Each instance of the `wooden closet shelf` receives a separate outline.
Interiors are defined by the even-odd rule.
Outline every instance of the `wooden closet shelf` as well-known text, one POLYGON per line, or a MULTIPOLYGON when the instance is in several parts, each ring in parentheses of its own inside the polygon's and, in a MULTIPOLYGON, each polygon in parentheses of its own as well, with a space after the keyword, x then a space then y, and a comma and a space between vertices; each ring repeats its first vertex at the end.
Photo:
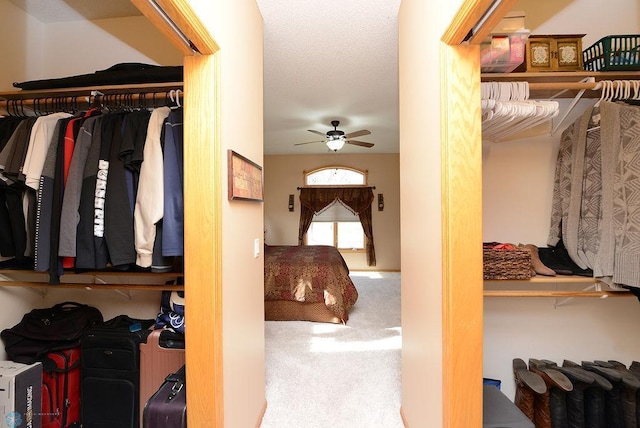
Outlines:
POLYGON ((49 284, 49 274, 45 272, 40 272, 16 270, 0 270, 0 286, 37 287, 92 289, 115 289, 138 290, 163 290, 180 291, 185 289, 183 284, 165 284, 169 282, 173 282, 184 276, 181 272, 160 273, 128 272, 104 272, 66 273, 60 276, 60 284, 49 284))
POLYGON ((162 284, 111 284, 89 283, 84 284, 80 283, 64 283, 53 285, 41 282, 28 282, 0 281, 0 287, 14 286, 26 288, 30 287, 43 288, 61 288, 74 289, 97 290, 126 290, 161 291, 184 291, 184 285, 162 284))
POLYGON ((481 79, 483 82, 496 81, 527 81, 531 83, 578 82, 587 77, 594 77, 595 81, 606 80, 633 80, 640 79, 640 71, 599 72, 581 71, 573 72, 531 72, 509 73, 481 73, 481 79))
POLYGON ((634 297, 632 293, 625 291, 620 292, 602 291, 572 291, 568 290, 564 291, 546 290, 484 290, 483 295, 486 297, 598 297, 602 298, 607 297, 634 297))
POLYGON ((536 276, 528 280, 484 280, 485 288, 483 293, 485 297, 552 297, 556 298, 561 297, 567 298, 582 297, 597 297, 601 298, 612 297, 632 297, 635 295, 628 291, 611 291, 605 283, 595 278, 580 276, 558 276, 554 277, 536 276), (579 289, 571 289, 567 287, 577 286, 582 284, 587 288, 579 289), (510 284, 509 288, 500 288, 495 286, 499 284, 503 285, 510 284), (551 286, 559 287, 564 285, 564 289, 550 289, 551 286), (523 287, 515 290, 514 286, 523 287), (491 289, 486 289, 488 284, 491 289), (531 289, 537 287, 539 289, 531 289))
POLYGON ((542 99, 557 96, 563 98, 572 98, 577 94, 579 90, 586 90, 589 97, 599 96, 599 90, 594 90, 595 83, 585 83, 579 81, 588 77, 593 77, 596 82, 603 80, 609 80, 613 81, 622 80, 640 80, 640 71, 600 72, 577 71, 575 72, 532 72, 510 73, 481 73, 481 82, 500 82, 523 81, 529 82, 530 94, 531 99, 537 98, 542 99))
POLYGON ((485 279, 484 284, 490 283, 503 284, 512 282, 522 284, 532 283, 543 284, 566 283, 575 283, 590 284, 601 283, 601 281, 596 278, 576 275, 559 275, 554 277, 548 276, 535 276, 530 279, 522 280, 512 280, 490 279, 485 279))
POLYGON ((74 97, 87 96, 91 95, 92 91, 98 91, 105 95, 148 93, 164 93, 174 89, 183 89, 183 82, 163 82, 161 83, 135 84, 119 85, 94 86, 84 87, 62 88, 37 90, 20 90, 16 91, 0 92, 0 100, 15 100, 39 98, 74 97))

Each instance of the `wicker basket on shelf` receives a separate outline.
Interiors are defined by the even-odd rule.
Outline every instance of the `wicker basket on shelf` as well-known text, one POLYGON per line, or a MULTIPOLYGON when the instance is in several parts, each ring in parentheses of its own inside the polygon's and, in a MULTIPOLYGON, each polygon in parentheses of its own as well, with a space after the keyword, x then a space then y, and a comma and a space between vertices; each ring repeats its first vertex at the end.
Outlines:
POLYGON ((526 280, 531 278, 534 274, 531 261, 531 254, 528 250, 518 248, 513 250, 501 249, 483 249, 483 278, 486 280, 526 280))

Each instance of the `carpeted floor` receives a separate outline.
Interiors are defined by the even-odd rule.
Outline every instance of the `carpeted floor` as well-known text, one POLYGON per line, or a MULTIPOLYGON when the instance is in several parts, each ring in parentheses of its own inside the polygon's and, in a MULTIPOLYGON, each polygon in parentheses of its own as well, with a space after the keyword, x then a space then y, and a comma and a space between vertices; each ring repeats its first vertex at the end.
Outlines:
POLYGON ((352 310, 347 325, 290 321, 266 321, 265 333, 266 343, 266 397, 268 405, 261 428, 403 428, 400 412, 401 367, 400 288, 400 273, 352 272, 351 276, 360 296, 352 310))

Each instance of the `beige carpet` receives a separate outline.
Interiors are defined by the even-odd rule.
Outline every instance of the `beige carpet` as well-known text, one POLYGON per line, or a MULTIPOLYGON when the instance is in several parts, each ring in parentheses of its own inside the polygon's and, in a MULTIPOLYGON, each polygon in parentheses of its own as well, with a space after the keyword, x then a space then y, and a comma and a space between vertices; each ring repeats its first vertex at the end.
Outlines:
POLYGON ((403 428, 400 414, 401 366, 400 273, 352 272, 351 277, 358 290, 359 298, 352 311, 347 325, 293 321, 268 321, 265 328, 266 348, 266 396, 268 404, 261 428, 403 428))

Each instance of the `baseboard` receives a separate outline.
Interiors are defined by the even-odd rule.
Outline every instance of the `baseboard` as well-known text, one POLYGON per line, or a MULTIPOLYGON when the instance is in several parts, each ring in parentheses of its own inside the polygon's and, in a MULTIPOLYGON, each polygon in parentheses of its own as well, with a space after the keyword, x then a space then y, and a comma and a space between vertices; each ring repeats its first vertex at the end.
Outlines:
POLYGON ((267 402, 266 399, 261 413, 259 416, 259 418, 256 426, 254 427, 256 428, 260 428, 262 424, 263 419, 267 409, 267 402))

